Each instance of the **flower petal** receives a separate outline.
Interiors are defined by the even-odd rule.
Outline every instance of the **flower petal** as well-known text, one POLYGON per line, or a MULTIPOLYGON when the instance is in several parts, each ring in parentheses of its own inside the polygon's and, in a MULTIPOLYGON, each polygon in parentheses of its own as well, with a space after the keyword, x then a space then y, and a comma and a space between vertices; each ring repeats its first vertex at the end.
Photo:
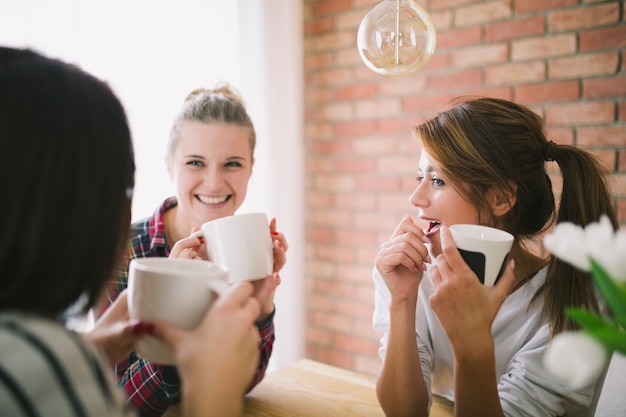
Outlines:
POLYGON ((555 256, 563 261, 568 263, 579 269, 586 271, 590 271, 591 266, 589 260, 589 252, 588 243, 582 228, 570 222, 562 222, 557 225, 552 233, 545 236, 543 240, 544 246, 555 256))
POLYGON ((603 370, 607 359, 607 352, 603 345, 584 332, 563 332, 556 336, 546 350, 543 360, 546 368, 557 380, 575 390, 581 389, 590 386, 596 382, 603 370))

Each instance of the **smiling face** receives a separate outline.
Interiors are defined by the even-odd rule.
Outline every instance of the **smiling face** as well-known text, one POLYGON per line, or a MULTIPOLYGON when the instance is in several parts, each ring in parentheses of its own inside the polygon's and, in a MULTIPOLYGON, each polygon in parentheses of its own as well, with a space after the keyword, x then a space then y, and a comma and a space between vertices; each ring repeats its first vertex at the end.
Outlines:
POLYGON ((471 203, 456 189, 463 184, 454 184, 438 170, 438 165, 425 150, 422 150, 419 163, 418 186, 410 197, 410 203, 419 209, 419 218, 428 225, 425 231, 431 242, 431 256, 438 256, 441 252, 441 247, 438 227, 442 224, 448 227, 454 224, 462 223, 477 224, 479 217, 479 210, 471 203))
POLYGON ((199 226, 207 221, 233 214, 242 204, 246 195, 248 182, 251 175, 253 163, 249 139, 249 129, 232 124, 214 123, 210 124, 192 121, 181 124, 179 131, 179 141, 174 152, 167 160, 168 172, 175 185, 178 204, 176 214, 176 227, 181 235, 187 235, 193 226, 199 226))

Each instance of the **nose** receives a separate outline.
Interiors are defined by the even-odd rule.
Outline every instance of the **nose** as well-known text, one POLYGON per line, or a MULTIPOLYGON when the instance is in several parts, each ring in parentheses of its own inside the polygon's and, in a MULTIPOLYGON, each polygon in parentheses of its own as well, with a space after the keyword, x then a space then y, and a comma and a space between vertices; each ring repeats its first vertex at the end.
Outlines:
POLYGON ((425 189, 426 183, 425 181, 421 181, 409 197, 410 204, 416 207, 421 208, 427 207, 429 204, 429 199, 427 193, 425 189))
POLYGON ((204 170, 203 181, 210 189, 219 189, 224 183, 224 178, 221 171, 219 167, 215 167, 211 166, 213 167, 208 167, 204 170))

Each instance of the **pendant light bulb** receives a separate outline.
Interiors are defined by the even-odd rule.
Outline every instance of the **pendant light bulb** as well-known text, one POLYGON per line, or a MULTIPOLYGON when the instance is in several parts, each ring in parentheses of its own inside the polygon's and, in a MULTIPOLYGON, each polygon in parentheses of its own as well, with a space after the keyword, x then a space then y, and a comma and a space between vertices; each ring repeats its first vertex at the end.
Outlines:
POLYGON ((366 66, 376 73, 384 76, 395 77, 407 76, 417 71, 426 65, 435 51, 436 35, 434 24, 428 12, 412 0, 382 0, 368 11, 359 25, 357 36, 357 45, 360 56, 366 66))

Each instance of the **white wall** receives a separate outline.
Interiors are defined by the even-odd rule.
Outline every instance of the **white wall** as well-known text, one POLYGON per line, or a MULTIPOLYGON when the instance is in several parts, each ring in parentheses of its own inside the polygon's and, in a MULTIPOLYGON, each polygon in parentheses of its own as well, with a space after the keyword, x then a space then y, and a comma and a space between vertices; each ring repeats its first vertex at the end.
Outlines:
POLYGON ((137 167, 133 212, 134 220, 150 215, 166 196, 173 195, 173 187, 166 173, 163 156, 171 122, 186 94, 196 87, 210 87, 226 79, 241 91, 257 129, 258 141, 255 167, 246 202, 240 211, 266 211, 270 217, 276 217, 279 229, 286 234, 290 245, 287 265, 281 274, 283 282, 277 294, 276 341, 270 368, 283 366, 303 356, 304 344, 302 288, 302 157, 301 4, 288 0, 202 0, 157 1, 153 0, 53 0, 0 0, 0 45, 30 47, 48 55, 72 62, 108 82, 125 106, 132 131, 137 167))

